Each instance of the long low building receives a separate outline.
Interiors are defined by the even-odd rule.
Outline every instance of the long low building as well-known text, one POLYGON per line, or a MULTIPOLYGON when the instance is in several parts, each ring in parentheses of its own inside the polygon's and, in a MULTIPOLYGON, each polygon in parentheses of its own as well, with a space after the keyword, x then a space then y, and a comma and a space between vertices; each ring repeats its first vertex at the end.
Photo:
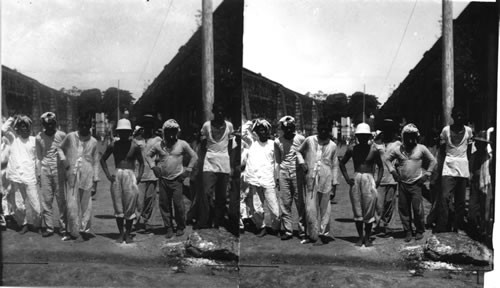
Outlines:
MULTIPOLYGON (((488 128, 495 123, 497 103, 498 32, 498 3, 471 2, 453 23, 454 55, 454 104, 462 107, 469 121, 476 131, 488 128)), ((415 123, 424 135, 441 130, 443 123, 442 110, 442 42, 441 37, 424 56, 392 94, 381 108, 381 114, 385 117, 390 117, 400 119, 405 118, 407 122, 415 123)))
MULTIPOLYGON (((132 115, 136 119, 142 115, 148 113, 152 114, 164 121, 170 118, 176 119, 181 125, 183 137, 188 137, 193 132, 200 129, 203 121, 202 82, 201 26, 164 68, 134 105, 132 115)), ((224 0, 213 13, 214 59, 214 75, 215 103, 221 103, 227 107, 228 117, 233 123, 236 129, 240 124, 241 87, 242 45, 243 21, 243 0, 224 0)))
POLYGON ((264 118, 270 120, 271 124, 276 128, 280 118, 286 115, 292 115, 296 120, 297 129, 306 135, 310 135, 316 132, 316 128, 317 120, 322 117, 323 105, 323 101, 313 99, 283 86, 283 85, 245 68, 243 68, 242 85, 242 106, 241 111, 243 119, 247 119, 264 118))
POLYGON ((76 129, 77 101, 76 97, 71 96, 62 92, 49 87, 17 71, 6 66, 2 65, 2 117, 6 118, 18 114, 24 114, 33 119, 33 133, 39 133, 42 129, 40 119, 41 114, 47 111, 51 111, 57 114, 59 128, 63 131, 68 132, 76 129))

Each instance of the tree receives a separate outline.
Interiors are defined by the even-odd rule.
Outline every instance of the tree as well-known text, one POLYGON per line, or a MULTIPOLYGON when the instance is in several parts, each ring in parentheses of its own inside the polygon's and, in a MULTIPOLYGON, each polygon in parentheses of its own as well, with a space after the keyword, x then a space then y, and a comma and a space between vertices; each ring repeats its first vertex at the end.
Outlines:
POLYGON ((78 109, 78 116, 84 116, 88 114, 93 115, 101 110, 101 98, 102 94, 100 90, 96 88, 92 89, 84 90, 81 94, 77 99, 78 109))
MULTIPOLYGON (((101 111, 107 114, 109 121, 116 121, 117 115, 117 99, 118 89, 114 87, 110 87, 104 92, 103 97, 101 103, 101 111)), ((129 91, 119 89, 120 100, 120 112, 127 110, 131 111, 133 101, 135 100, 129 91)))
POLYGON ((355 125, 363 121, 363 96, 365 103, 365 121, 371 114, 376 115, 380 104, 381 104, 376 96, 362 93, 363 92, 356 92, 347 98, 349 101, 347 107, 347 116, 351 117, 352 121, 355 125))
POLYGON ((332 120, 339 121, 340 123, 342 117, 346 116, 347 111, 348 99, 346 94, 342 93, 337 93, 326 96, 323 113, 326 117, 332 120))
POLYGON ((319 91, 315 93, 308 92, 304 95, 306 96, 317 100, 325 100, 327 96, 323 91, 319 90, 319 91))

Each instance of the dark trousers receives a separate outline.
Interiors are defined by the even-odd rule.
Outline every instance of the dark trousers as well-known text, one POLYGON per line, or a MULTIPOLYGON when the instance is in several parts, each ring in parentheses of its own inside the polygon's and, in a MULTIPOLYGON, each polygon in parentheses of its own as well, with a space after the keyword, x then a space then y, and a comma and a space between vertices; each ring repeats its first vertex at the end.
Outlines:
POLYGON ((175 221, 177 225, 177 229, 181 230, 185 229, 185 211, 183 199, 183 194, 182 177, 178 177, 173 180, 169 180, 161 178, 159 181, 159 203, 161 215, 165 226, 168 229, 172 229, 173 227, 172 202, 175 214, 175 221))
POLYGON ((150 224, 150 223, 157 194, 156 189, 158 181, 156 180, 151 181, 147 180, 149 181, 144 181, 139 184, 138 210, 140 214, 138 221, 146 225, 150 224))
POLYGON ((465 199, 467 178, 460 177, 442 176, 441 181, 441 195, 438 205, 438 217, 436 230, 439 232, 454 231, 464 228, 465 206, 465 199))
POLYGON ((422 185, 419 180, 415 183, 411 184, 402 183, 402 181, 399 186, 399 193, 398 204, 399 212, 403 228, 405 232, 412 231, 411 223, 412 218, 416 229, 416 233, 425 233, 424 220, 424 210, 422 192, 422 185), (412 215, 412 210, 413 212, 413 218, 412 215))
POLYGON ((214 227, 218 227, 223 225, 226 208, 227 196, 227 190, 229 178, 229 174, 225 173, 203 172, 203 182, 204 192, 209 209, 209 219, 208 224, 209 226, 213 220, 214 227))

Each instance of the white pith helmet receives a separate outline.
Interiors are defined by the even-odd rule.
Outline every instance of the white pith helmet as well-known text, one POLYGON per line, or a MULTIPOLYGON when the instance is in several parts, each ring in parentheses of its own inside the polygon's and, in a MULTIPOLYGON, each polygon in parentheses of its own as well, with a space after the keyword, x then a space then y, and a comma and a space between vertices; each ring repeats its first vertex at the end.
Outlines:
POLYGON ((116 130, 132 130, 131 124, 129 120, 124 118, 123 118, 119 120, 118 121, 116 130))
POLYGON ((366 123, 359 123, 356 127, 355 132, 356 136, 358 134, 372 134, 370 128, 370 126, 366 123))

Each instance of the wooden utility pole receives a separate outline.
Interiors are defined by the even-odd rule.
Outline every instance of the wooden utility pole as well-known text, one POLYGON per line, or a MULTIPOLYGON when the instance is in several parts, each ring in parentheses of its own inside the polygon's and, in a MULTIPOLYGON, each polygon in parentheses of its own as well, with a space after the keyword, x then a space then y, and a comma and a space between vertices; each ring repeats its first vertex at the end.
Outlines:
POLYGON ((442 95, 443 117, 443 126, 450 125, 451 123, 451 111, 454 105, 454 71, 453 40, 453 30, 452 7, 451 0, 442 0, 442 95))
POLYGON ((120 86, 120 81, 118 80, 117 97, 117 124, 120 117, 120 98, 119 100, 120 94, 119 90, 120 86))
POLYGON ((212 7, 212 0, 202 0, 202 83, 203 115, 204 121, 208 121, 212 119, 212 108, 214 100, 214 60, 213 37, 213 30, 212 7))

